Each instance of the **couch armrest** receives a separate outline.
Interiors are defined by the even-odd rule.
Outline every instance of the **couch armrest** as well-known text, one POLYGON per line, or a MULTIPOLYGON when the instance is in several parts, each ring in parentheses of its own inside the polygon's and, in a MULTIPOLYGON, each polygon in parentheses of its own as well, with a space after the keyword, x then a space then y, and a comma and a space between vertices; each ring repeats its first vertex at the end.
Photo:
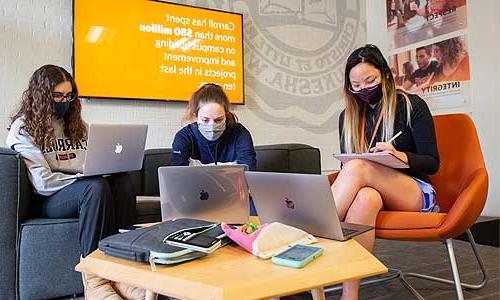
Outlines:
POLYGON ((0 183, 0 210, 2 213, 0 220, 0 254, 0 288, 0 299, 16 299, 16 281, 17 277, 16 268, 17 239, 19 224, 22 220, 28 216, 28 207, 31 196, 31 186, 28 180, 24 163, 18 153, 6 148, 0 148, 0 183))

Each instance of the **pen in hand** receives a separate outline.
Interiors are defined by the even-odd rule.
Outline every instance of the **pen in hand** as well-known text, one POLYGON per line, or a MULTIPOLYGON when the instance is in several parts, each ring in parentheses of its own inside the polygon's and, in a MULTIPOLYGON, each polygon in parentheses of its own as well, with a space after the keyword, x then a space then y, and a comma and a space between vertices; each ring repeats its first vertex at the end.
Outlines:
POLYGON ((399 131, 398 133, 394 135, 391 139, 390 139, 385 143, 390 143, 394 141, 398 136, 402 134, 402 131, 399 131))
MULTIPOLYGON (((399 131, 399 132, 395 134, 392 138, 385 142, 385 143, 389 144, 395 140, 398 136, 402 134, 402 131, 399 131)), ((369 149, 369 152, 373 152, 382 151, 382 149, 378 149, 377 147, 372 147, 374 148, 369 149)))

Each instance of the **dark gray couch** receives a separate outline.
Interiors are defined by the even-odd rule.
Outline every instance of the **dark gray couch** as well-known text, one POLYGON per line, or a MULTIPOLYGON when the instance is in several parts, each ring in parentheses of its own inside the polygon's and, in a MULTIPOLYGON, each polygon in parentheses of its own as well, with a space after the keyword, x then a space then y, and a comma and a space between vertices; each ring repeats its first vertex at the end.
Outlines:
MULTIPOLYGON (((25 165, 17 153, 5 148, 0 148, 0 210, 3 214, 0 223, 0 299, 44 299, 82 293, 83 289, 80 274, 73 270, 79 259, 78 234, 78 219, 48 219, 39 217, 39 208, 36 202, 32 200, 32 189, 27 176, 25 165)), ((257 170, 264 171, 303 173, 321 173, 319 149, 300 144, 282 144, 280 145, 257 146, 257 170)), ((141 195, 159 196, 157 173, 158 166, 166 166, 170 164, 171 149, 150 149, 146 151, 142 170, 130 173, 141 195)), ((160 220, 159 201, 139 201, 137 205, 138 222, 151 222, 160 220)))

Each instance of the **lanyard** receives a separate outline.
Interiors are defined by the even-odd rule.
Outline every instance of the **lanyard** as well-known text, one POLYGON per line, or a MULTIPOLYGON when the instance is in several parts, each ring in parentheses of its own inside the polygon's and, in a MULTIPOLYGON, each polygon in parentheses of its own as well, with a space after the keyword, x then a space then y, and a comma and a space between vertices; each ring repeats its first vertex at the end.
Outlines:
POLYGON ((365 103, 362 116, 361 135, 361 152, 365 152, 371 148, 377 132, 382 119, 383 119, 383 114, 382 110, 380 111, 378 119, 375 127, 373 131, 368 149, 365 149, 365 132, 366 112, 366 105, 365 103))

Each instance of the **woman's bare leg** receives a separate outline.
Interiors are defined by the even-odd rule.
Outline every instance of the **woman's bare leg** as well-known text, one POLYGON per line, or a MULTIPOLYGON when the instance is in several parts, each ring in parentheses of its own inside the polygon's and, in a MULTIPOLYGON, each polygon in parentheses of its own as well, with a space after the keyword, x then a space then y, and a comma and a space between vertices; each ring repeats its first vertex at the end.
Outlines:
POLYGON ((409 211, 418 211, 422 208, 421 195, 421 191, 415 180, 409 176, 396 170, 384 166, 379 164, 364 160, 356 159, 348 162, 343 167, 332 186, 332 190, 340 220, 344 219, 359 190, 364 187, 370 187, 379 192, 383 199, 384 207, 390 210, 409 211))
MULTIPOLYGON (((345 164, 332 186, 332 190, 338 211, 339 217, 347 222, 369 225, 374 226, 379 211, 384 207, 391 210, 408 211, 418 211, 422 206, 422 200, 421 191, 418 185, 413 178, 396 170, 374 163, 364 160, 353 160, 345 164)), ((359 284, 359 280, 344 282, 342 300, 353 299, 358 299, 359 284)), ((356 240, 368 250, 372 251, 375 239, 375 234, 373 230, 357 237, 356 240)))
MULTIPOLYGON (((362 187, 358 192, 347 213, 345 220, 347 222, 359 224, 363 224, 373 226, 375 225, 376 218, 383 205, 381 195, 375 189, 367 187, 362 187)), ((351 281, 347 281, 343 283, 343 291, 342 298, 343 300, 352 299, 358 299, 359 284, 359 280, 355 280, 351 281)), ((375 237, 374 229, 356 237, 355 238, 360 244, 368 250, 372 251, 374 245, 375 237)))

